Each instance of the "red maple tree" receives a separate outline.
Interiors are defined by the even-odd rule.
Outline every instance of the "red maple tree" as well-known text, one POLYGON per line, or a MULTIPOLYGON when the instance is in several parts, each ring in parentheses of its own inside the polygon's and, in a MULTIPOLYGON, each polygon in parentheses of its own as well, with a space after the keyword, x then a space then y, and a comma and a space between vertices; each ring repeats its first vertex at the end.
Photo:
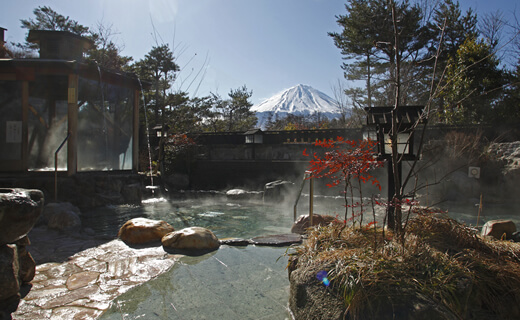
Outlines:
POLYGON ((377 142, 369 139, 359 140, 349 140, 339 136, 335 140, 331 139, 317 140, 314 145, 327 150, 322 154, 315 153, 309 156, 306 149, 302 152, 304 156, 312 157, 309 163, 309 170, 310 174, 308 178, 327 178, 332 181, 326 185, 329 187, 334 187, 343 183, 343 194, 345 202, 345 215, 344 224, 351 220, 354 222, 356 217, 360 217, 360 225, 362 224, 364 208, 363 203, 362 184, 369 182, 381 189, 378 179, 370 173, 374 169, 383 166, 383 162, 376 159, 375 153, 375 149, 377 142), (360 201, 354 202, 354 188, 358 189, 360 201), (352 213, 352 217, 348 219, 348 209, 351 208, 352 213), (349 204, 349 194, 351 199, 349 204))

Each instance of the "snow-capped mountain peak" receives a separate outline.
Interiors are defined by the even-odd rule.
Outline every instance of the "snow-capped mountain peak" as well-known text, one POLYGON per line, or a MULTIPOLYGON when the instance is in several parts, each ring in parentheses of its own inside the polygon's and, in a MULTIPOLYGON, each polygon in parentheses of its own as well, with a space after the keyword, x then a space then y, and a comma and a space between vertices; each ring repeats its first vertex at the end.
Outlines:
POLYGON ((300 84, 283 91, 275 95, 259 104, 252 107, 251 111, 256 112, 258 120, 258 126, 264 127, 269 116, 273 117, 282 118, 290 114, 301 116, 306 116, 318 113, 330 119, 340 117, 340 111, 336 102, 326 94, 307 85, 300 84))

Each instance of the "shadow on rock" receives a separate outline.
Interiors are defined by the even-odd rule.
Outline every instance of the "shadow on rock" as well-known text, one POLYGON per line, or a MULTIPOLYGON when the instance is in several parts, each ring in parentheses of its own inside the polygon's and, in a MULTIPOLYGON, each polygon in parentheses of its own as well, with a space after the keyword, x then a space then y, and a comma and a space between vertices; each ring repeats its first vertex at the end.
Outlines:
POLYGON ((217 253, 215 252, 219 249, 218 248, 210 249, 180 249, 164 247, 163 248, 167 253, 172 254, 178 254, 188 256, 196 257, 205 255, 211 253, 217 253))

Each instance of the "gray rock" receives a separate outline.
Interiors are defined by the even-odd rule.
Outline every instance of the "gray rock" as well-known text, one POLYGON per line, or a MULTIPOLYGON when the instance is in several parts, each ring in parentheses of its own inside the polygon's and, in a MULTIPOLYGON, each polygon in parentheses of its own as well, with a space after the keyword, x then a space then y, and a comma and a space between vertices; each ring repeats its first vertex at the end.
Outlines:
POLYGON ((247 191, 240 189, 231 189, 226 192, 226 195, 227 199, 232 200, 261 200, 262 198, 263 192, 253 191, 247 191))
POLYGON ((208 229, 200 227, 191 227, 172 232, 164 236, 161 241, 163 246, 168 249, 193 250, 211 250, 218 249, 220 245, 218 238, 208 229))
POLYGON ((222 245, 237 246, 246 246, 250 244, 250 241, 245 239, 237 238, 232 238, 228 239, 221 239, 219 240, 222 245))
POLYGON ((256 237, 251 239, 251 243, 255 245, 274 246, 287 246, 293 244, 302 243, 302 237, 298 234, 291 233, 293 234, 289 234, 269 235, 256 237))
POLYGON ((31 255, 27 250, 26 247, 31 244, 30 239, 26 236, 19 240, 14 243, 17 247, 18 258, 19 264, 19 278, 22 283, 28 283, 34 278, 36 269, 36 265, 35 261, 31 255))
POLYGON ((40 220, 45 224, 47 224, 52 216, 59 213, 68 212, 72 212, 81 217, 81 213, 80 209, 69 202, 55 202, 53 203, 49 203, 44 207, 42 215, 40 220))
POLYGON ((25 246, 18 246, 19 272, 19 278, 22 283, 28 283, 33 280, 36 270, 36 265, 35 261, 31 255, 26 249, 25 246))
POLYGON ((12 244, 9 244, 0 246, 0 287, 2 288, 0 291, 0 300, 4 300, 9 298, 18 294, 20 289, 19 276, 19 264, 18 253, 16 245, 12 244))
POLYGON ((48 228, 56 229, 62 231, 68 231, 79 230, 81 227, 81 220, 79 216, 75 212, 71 211, 62 211, 56 213, 49 217, 48 224, 48 228))
POLYGON ((226 196, 228 199, 235 200, 245 200, 248 198, 248 194, 247 191, 240 189, 231 189, 226 192, 226 196))
POLYGON ((44 204, 44 195, 40 190, 16 189, 0 188, 0 245, 12 243, 27 235, 37 221, 42 211, 44 204))
MULTIPOLYGON (((291 233, 305 234, 307 230, 310 226, 310 219, 309 215, 300 215, 294 223, 291 229, 291 233)), ((320 225, 324 226, 329 224, 333 222, 336 218, 328 215, 324 215, 314 214, 312 226, 320 225)))
POLYGON ((481 233, 482 236, 490 236, 496 239, 511 239, 514 232, 516 232, 516 226, 513 221, 509 220, 491 220, 486 222, 482 228, 481 233))

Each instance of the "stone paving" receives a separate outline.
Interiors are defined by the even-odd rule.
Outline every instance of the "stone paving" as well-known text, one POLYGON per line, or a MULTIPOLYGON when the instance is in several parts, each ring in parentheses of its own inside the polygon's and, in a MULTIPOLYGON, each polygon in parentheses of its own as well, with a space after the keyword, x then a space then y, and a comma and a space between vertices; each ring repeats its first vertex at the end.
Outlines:
MULTIPOLYGON (((110 309, 113 300, 135 287, 156 278, 170 270, 184 256, 165 252, 160 243, 154 243, 147 246, 129 246, 118 239, 99 238, 83 233, 67 234, 43 227, 36 227, 28 234, 31 244, 27 248, 37 263, 36 274, 30 285, 25 288, 25 295, 21 301, 16 312, 12 315, 13 319, 96 319, 110 309)), ((227 261, 241 259, 249 264, 245 269, 244 279, 252 279, 249 272, 258 273, 251 264, 253 260, 256 268, 261 267, 262 272, 272 272, 272 267, 264 265, 263 259, 256 261, 262 250, 237 250, 225 245, 228 249, 214 252, 227 261)), ((299 234, 252 238, 249 243, 273 245, 285 245, 301 241, 299 234)), ((268 311, 272 311, 273 298, 265 299, 264 303, 268 311)), ((201 264, 203 274, 212 274, 208 266, 201 264)), ((281 304, 275 312, 277 315, 285 313, 285 307, 281 304)), ((217 259, 216 267, 228 266, 217 259)), ((287 294, 283 289, 280 293, 275 289, 277 296, 287 294)), ((286 249, 280 248, 280 253, 273 251, 278 256, 286 249)), ((256 308, 261 305, 255 297, 256 308)), ((213 253, 199 258, 204 260, 213 253)), ((188 257, 190 261, 200 259, 188 257)), ((264 279, 259 279, 260 283, 265 283, 264 279)), ((237 312, 233 311, 233 315, 238 317, 237 312)), ((238 289, 229 288, 232 292, 238 289)), ((271 279, 269 274, 265 279, 271 279)), ((222 273, 214 271, 218 275, 222 273)))
POLYGON ((13 319, 96 319, 106 310, 110 307, 110 302, 123 293, 134 287, 158 276, 171 268, 180 256, 166 253, 159 243, 155 245, 146 247, 130 247, 120 240, 98 239, 80 234, 68 235, 43 228, 35 228, 29 235, 32 244, 27 247, 37 263, 35 278, 31 282, 32 287, 26 288, 28 292, 20 303, 16 312, 12 315, 13 319))

